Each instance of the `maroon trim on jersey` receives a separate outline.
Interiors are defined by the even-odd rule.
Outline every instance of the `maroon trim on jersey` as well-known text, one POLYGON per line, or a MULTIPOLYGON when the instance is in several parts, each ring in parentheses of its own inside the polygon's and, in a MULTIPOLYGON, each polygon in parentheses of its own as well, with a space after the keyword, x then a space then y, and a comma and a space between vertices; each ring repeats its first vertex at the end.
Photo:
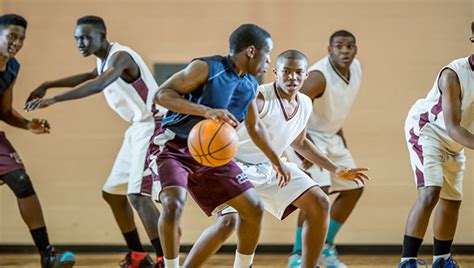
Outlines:
POLYGON ((273 87, 277 96, 277 98, 281 108, 286 120, 287 121, 291 120, 296 114, 299 109, 300 103, 298 96, 297 94, 296 97, 297 105, 292 114, 288 116, 288 115, 284 107, 283 102, 279 93, 276 87, 276 83, 273 83, 273 87))
POLYGON ((417 188, 424 187, 425 185, 425 181, 423 172, 416 167, 415 174, 416 174, 417 184, 417 188))
POLYGON ((346 79, 337 69, 334 65, 330 57, 328 58, 331 68, 332 66, 332 68, 341 79, 342 79, 348 86, 350 82, 351 72, 350 74, 350 70, 349 68, 348 78, 346 79))
POLYGON ((143 79, 141 77, 132 83, 133 88, 134 88, 145 103, 148 95, 148 90, 149 90, 143 79))
POLYGON ((414 132, 414 128, 411 128, 409 132, 410 136, 409 143, 412 144, 412 148, 415 153, 416 153, 422 164, 424 163, 423 153, 423 149, 421 145, 417 142, 419 142, 419 136, 417 136, 414 132))
POLYGON ((435 121, 437 119, 439 114, 442 110, 442 97, 440 96, 438 100, 437 104, 432 107, 431 112, 435 117, 435 121))
POLYGON ((474 71, 474 55, 471 55, 468 59, 468 61, 470 65, 472 71, 474 71))

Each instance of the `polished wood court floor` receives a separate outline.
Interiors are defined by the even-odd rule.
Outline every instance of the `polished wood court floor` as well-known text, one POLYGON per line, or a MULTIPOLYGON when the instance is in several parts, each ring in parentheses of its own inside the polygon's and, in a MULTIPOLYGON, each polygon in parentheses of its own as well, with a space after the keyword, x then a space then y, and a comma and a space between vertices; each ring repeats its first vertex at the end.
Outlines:
MULTIPOLYGON (((393 268, 397 266, 399 260, 399 256, 372 256, 350 255, 344 255, 340 258, 352 268, 371 268, 375 267, 380 268, 393 268)), ((113 267, 118 267, 118 263, 124 255, 110 254, 77 254, 78 260, 75 267, 94 267, 98 268, 113 267)), ((0 267, 5 268, 9 267, 13 268, 22 267, 39 267, 38 262, 38 258, 36 255, 22 254, 16 255, 0 255, 0 267)), ((255 257, 254 267, 275 268, 286 268, 287 256, 283 255, 276 255, 260 254, 255 257)), ((231 267, 233 260, 233 255, 220 254, 213 257, 204 268, 227 268, 231 267)), ((474 256, 455 256, 461 268, 474 268, 474 256)), ((426 256, 425 260, 431 261, 431 256, 426 256)))

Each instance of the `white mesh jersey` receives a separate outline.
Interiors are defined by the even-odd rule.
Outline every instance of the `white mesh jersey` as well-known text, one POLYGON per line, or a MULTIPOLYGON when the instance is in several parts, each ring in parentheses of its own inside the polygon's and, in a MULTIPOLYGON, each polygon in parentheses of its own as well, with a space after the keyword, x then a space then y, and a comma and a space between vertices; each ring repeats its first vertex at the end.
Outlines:
POLYGON ((153 104, 154 98, 158 90, 158 86, 152 74, 143 60, 137 53, 128 47, 113 42, 105 62, 97 57, 97 71, 99 75, 106 71, 109 67, 110 58, 116 53, 120 51, 124 51, 131 56, 134 62, 138 65, 140 72, 140 76, 136 81, 129 83, 119 78, 104 89, 104 95, 109 106, 122 118, 128 122, 139 122, 149 120, 159 111, 164 113, 164 109, 153 104))
POLYGON ((419 99, 411 108, 408 115, 408 119, 413 120, 413 129, 409 130, 418 138, 420 130, 427 125, 437 133, 437 138, 441 140, 448 150, 454 152, 458 152, 462 150, 463 146, 451 139, 447 133, 442 108, 442 101, 441 92, 439 86, 439 78, 442 71, 448 68, 455 72, 459 81, 461 89, 461 120, 460 125, 472 133, 474 132, 474 64, 472 59, 470 64, 469 56, 464 58, 456 59, 446 66, 439 72, 432 88, 424 99, 419 99))
POLYGON ((337 70, 331 61, 329 55, 322 59, 310 67, 308 71, 319 71, 324 75, 326 82, 326 87, 322 96, 313 100, 313 114, 310 118, 308 125, 308 131, 325 132, 323 133, 335 134, 342 128, 343 124, 349 113, 359 91, 361 83, 362 71, 360 62, 355 58, 350 66, 349 77, 349 81, 337 70))
MULTIPOLYGON (((264 105, 262 110, 258 115, 266 127, 269 135, 271 145, 278 155, 282 154, 305 128, 311 113, 311 101, 309 97, 301 93, 297 93, 297 106, 292 114, 288 115, 283 108, 283 101, 278 93, 274 83, 270 83, 259 86, 258 91, 263 95, 264 101, 264 105)), ((263 152, 254 144, 249 135, 244 124, 237 131, 240 142, 240 146, 235 158, 240 161, 245 163, 256 164, 269 161, 263 152)))

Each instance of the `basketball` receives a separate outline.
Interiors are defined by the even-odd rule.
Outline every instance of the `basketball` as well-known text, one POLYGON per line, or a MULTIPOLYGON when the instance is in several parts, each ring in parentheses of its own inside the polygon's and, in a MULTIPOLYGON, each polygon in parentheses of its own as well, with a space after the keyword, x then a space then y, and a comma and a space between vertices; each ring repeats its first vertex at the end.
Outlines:
POLYGON ((189 150, 193 158, 202 165, 212 167, 222 166, 231 161, 237 152, 239 145, 239 140, 235 129, 227 123, 223 121, 216 121, 209 119, 205 119, 194 126, 190 132, 187 141, 189 150))

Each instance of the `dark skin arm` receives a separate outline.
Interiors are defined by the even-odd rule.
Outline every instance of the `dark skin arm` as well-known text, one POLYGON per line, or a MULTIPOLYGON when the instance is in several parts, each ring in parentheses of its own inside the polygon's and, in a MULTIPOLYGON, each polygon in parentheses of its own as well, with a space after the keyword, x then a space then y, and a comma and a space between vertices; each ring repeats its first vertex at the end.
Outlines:
POLYGON ((450 69, 445 69, 441 73, 438 84, 442 94, 442 108, 447 131, 449 136, 458 143, 470 149, 474 149, 474 135, 460 125, 462 113, 461 110, 461 88, 458 77, 454 71, 450 69))
POLYGON ((304 129, 291 145, 294 150, 308 161, 321 167, 331 172, 335 173, 336 177, 348 180, 354 181, 358 184, 365 184, 364 179, 368 180, 369 179, 363 172, 369 170, 365 168, 347 168, 338 166, 320 152, 317 148, 307 137, 306 129, 304 129))
POLYGON ((280 156, 275 153, 270 144, 270 139, 266 128, 262 121, 259 118, 258 114, 263 108, 263 104, 264 100, 262 95, 258 94, 257 98, 249 105, 247 118, 245 120, 245 126, 248 132, 250 137, 255 144, 265 155, 271 162, 274 168, 278 172, 279 186, 283 187, 287 185, 291 179, 290 171, 286 167, 281 160, 280 156))
POLYGON ((13 109, 12 105, 13 95, 12 93, 15 82, 3 93, 1 100, 1 105, 0 116, 1 120, 12 126, 23 129, 29 130, 34 133, 37 134, 49 133, 50 128, 48 122, 45 120, 34 119, 30 121, 21 116, 18 112, 13 109))
POLYGON ((116 52, 110 59, 109 68, 103 73, 95 78, 82 83, 73 88, 72 90, 48 99, 37 99, 30 102, 25 107, 27 111, 43 108, 59 102, 83 98, 95 94, 102 92, 106 87, 122 76, 133 74, 139 74, 139 70, 138 67, 129 54, 125 52, 116 52))
POLYGON ((196 90, 206 83, 209 75, 209 70, 208 65, 205 61, 196 60, 191 63, 184 69, 176 73, 163 83, 160 88, 155 99, 156 103, 172 111, 183 114, 195 115, 214 120, 222 120, 236 127, 238 123, 234 116, 228 111, 224 109, 213 109, 206 106, 191 102, 183 98, 183 95, 190 93, 196 90))
POLYGON ((74 87, 82 83, 97 77, 97 71, 95 68, 92 72, 82 73, 52 81, 46 81, 44 82, 34 90, 30 94, 25 104, 35 99, 42 98, 44 97, 48 89, 55 88, 74 87))

